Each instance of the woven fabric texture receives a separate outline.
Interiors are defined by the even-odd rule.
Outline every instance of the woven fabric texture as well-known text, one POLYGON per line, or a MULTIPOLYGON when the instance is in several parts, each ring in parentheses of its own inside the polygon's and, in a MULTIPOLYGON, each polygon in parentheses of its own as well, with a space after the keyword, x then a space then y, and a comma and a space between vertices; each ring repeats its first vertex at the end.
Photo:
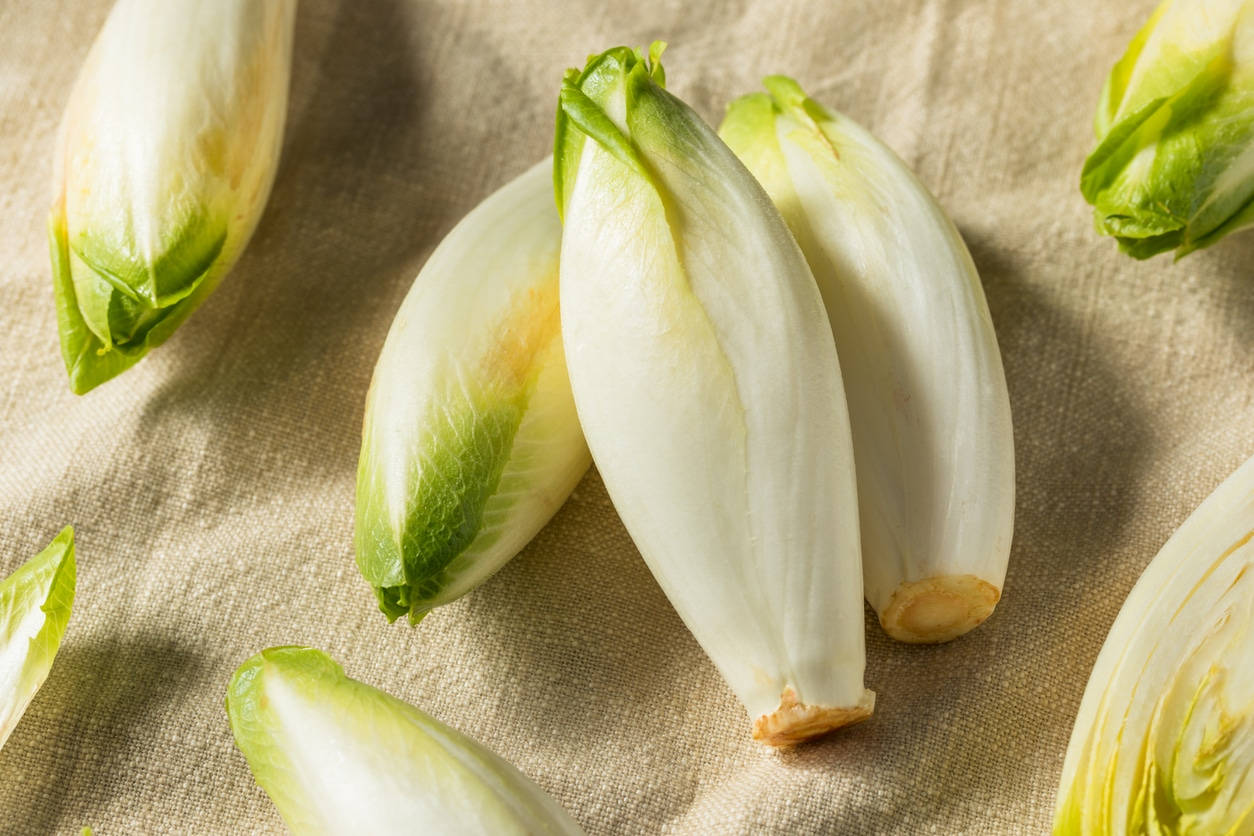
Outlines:
POLYGON ((648 0, 616 4, 478 0, 306 0, 298 11, 292 95, 280 169, 266 215, 235 271, 174 337, 131 371, 81 398, 70 394, 58 350, 45 226, 55 130, 74 77, 110 6, 102 0, 5 0, 0 22, 0 574, 12 571, 70 522, 78 528, 78 596, 53 672, 0 755, 0 833, 261 833, 282 832, 282 823, 233 744, 222 702, 230 673, 254 651, 283 643, 324 648, 354 676, 423 708, 508 758, 570 810, 590 834, 1039 833, 1047 829, 1070 728, 1092 663, 1127 591, 1170 533, 1254 448, 1254 232, 1181 260, 1132 261, 1095 233, 1077 182, 1092 141, 1091 117, 1106 73, 1156 3, 1022 0, 648 0), (935 648, 893 644, 869 618, 867 684, 879 694, 874 719, 815 744, 780 753, 751 742, 745 713, 668 604, 623 529, 594 471, 521 556, 481 588, 414 627, 387 624, 352 560, 353 491, 365 392, 391 318, 426 257, 456 221, 488 194, 549 152, 560 75, 593 51, 665 38, 669 87, 716 124, 726 103, 772 72, 794 75, 815 97, 867 125, 915 169, 959 225, 980 270, 1003 354, 1015 421, 1018 517, 1005 596, 990 621, 966 638, 935 648))

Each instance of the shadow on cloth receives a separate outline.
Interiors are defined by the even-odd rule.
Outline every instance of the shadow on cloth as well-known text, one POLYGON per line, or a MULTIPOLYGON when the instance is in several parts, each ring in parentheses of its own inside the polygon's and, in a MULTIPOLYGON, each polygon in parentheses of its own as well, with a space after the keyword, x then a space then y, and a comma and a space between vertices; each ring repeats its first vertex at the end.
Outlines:
POLYGON ((1083 631, 1086 596, 1102 593, 1108 565, 1103 556, 1118 545, 1132 516, 1137 481, 1151 446, 1151 428, 1133 381, 1124 379, 1105 357, 1101 327, 1052 302, 1046 291, 1023 279, 1026 268, 983 236, 963 231, 983 280, 1005 365, 1015 427, 1016 467, 1016 526, 1004 596, 990 621, 967 636, 947 644, 929 647, 902 645, 886 637, 868 607, 868 686, 878 692, 876 715, 867 723, 780 756, 783 763, 800 771, 838 769, 856 753, 858 761, 879 764, 875 784, 886 789, 871 802, 854 801, 847 821, 878 821, 942 794, 946 804, 996 804, 996 798, 979 795, 999 786, 1008 763, 1061 760, 1066 743, 1057 730, 1068 729, 1081 695, 1072 682, 1084 682, 1105 631, 1083 631), (989 694, 1001 694, 1006 708, 991 719, 979 707, 989 694), (902 750, 916 753, 911 760, 891 757, 902 750))
POLYGON ((95 821, 63 821, 62 809, 103 809, 110 801, 126 795, 135 781, 151 781, 143 753, 180 745, 152 724, 152 718, 163 713, 162 703, 179 695, 181 683, 197 678, 204 666, 194 654, 151 638, 121 639, 111 637, 84 647, 75 644, 73 619, 69 631, 47 679, 0 755, 0 784, 26 788, 9 798, 13 805, 3 812, 8 824, 21 824, 19 830, 3 832, 51 833, 107 824, 95 821))
POLYGON ((1017 574, 1045 574, 1056 579, 1060 593, 1068 583, 1082 580, 1101 567, 1101 555, 1119 540, 1133 510, 1134 486, 1150 451, 1153 430, 1136 380, 1127 379, 1106 358, 1104 324, 1084 321, 1075 312, 1062 309, 1037 287, 1015 278, 1025 270, 980 236, 963 231, 983 279, 1004 362, 1015 427, 1016 469, 1016 527, 1007 585, 1012 597, 1017 574))
MULTIPOLYGON (((645 774, 675 770, 666 739, 685 740, 693 727, 716 725, 725 718, 736 724, 738 733, 747 731, 743 710, 724 686, 650 574, 614 512, 601 479, 593 467, 549 525, 495 577, 463 599, 464 607, 455 613, 458 634, 474 638, 461 646, 465 666, 500 670, 507 681, 487 684, 474 698, 493 726, 525 730, 526 748, 515 755, 520 761, 577 767, 582 756, 603 746, 607 734, 618 734, 626 746, 634 746, 645 774), (702 716, 713 688, 726 695, 724 716, 702 716)), ((623 798, 621 827, 629 829, 633 821, 656 821, 666 817, 671 799, 624 775, 615 789, 623 798)), ((572 770, 555 783, 560 787, 579 788, 595 776, 572 770)), ((519 740, 500 740, 501 745, 518 744, 519 740)), ((588 793, 604 791, 588 785, 588 793)), ((479 729, 462 729, 476 736, 479 729)))
POLYGON ((1235 234, 1215 246, 1226 248, 1221 274, 1232 286, 1231 303, 1224 306, 1223 315, 1226 323, 1236 334, 1238 350, 1244 348, 1247 357, 1254 353, 1250 348, 1254 340, 1254 227, 1235 234))

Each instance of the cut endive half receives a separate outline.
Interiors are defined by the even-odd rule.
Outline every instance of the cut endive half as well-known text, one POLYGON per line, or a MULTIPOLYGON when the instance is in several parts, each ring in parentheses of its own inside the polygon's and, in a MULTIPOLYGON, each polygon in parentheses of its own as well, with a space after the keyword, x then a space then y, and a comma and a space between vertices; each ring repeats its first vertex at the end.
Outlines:
POLYGON ((1055 818, 1054 834, 1160 834, 1249 836, 1254 833, 1254 457, 1222 483, 1170 538, 1130 592, 1099 654, 1082 701, 1064 763, 1055 818))
POLYGON ((74 599, 76 574, 72 528, 66 526, 47 547, 0 583, 0 748, 4 744, 49 673, 66 628, 74 599))
POLYGON ((561 91, 556 140, 556 187, 565 214, 560 277, 563 337, 576 405, 594 459, 617 510, 646 562, 677 611, 750 714, 754 738, 776 746, 798 742, 870 715, 874 695, 863 687, 865 656, 857 512, 852 447, 836 349, 814 280, 785 224, 749 171, 690 108, 664 90, 657 44, 648 58, 626 47, 608 50, 567 75, 561 91))
POLYGON ((1094 123, 1099 144, 1085 162, 1081 180, 1082 195, 1093 205, 1097 230, 1116 239, 1122 251, 1140 259, 1173 249, 1178 257, 1212 244, 1232 232, 1254 224, 1254 0, 1164 0, 1134 39, 1107 79, 1094 123))
POLYGON ((269 794, 288 827, 296 834, 397 833, 456 834, 581 834, 581 829, 563 809, 517 769, 468 738, 408 704, 345 675, 343 669, 324 652, 304 647, 275 647, 253 656, 236 671, 228 687, 226 707, 236 744, 244 754, 258 784, 269 794))
POLYGON ((960 636, 986 620, 999 600, 1007 568, 1014 514, 1014 453, 1008 392, 992 322, 977 271, 957 230, 928 191, 894 153, 855 122, 810 100, 794 80, 777 75, 764 80, 768 92, 747 95, 730 105, 719 134, 758 178, 792 230, 817 280, 835 336, 848 400, 856 463, 865 594, 889 635, 906 642, 941 642, 960 636))
POLYGON ((61 348, 72 390, 81 394, 126 370, 172 334, 234 265, 263 212, 277 168, 288 94, 296 0, 118 0, 93 45, 73 89, 60 128, 55 159, 54 196, 49 229, 61 348))
POLYGON ((520 551, 561 506, 591 463, 570 390, 560 335, 557 270, 562 228, 552 198, 552 162, 546 159, 488 198, 450 232, 422 269, 397 314, 378 360, 367 400, 357 484, 356 543, 359 570, 374 588, 382 611, 391 619, 407 614, 414 623, 433 608, 456 599, 484 581, 520 551))

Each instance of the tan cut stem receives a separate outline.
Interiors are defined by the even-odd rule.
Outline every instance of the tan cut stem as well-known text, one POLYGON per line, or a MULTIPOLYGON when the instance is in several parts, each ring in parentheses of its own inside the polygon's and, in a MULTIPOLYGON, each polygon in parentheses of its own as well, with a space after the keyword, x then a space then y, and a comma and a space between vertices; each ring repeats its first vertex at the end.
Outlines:
POLYGON ((791 688, 786 688, 781 695, 780 705, 773 713, 760 715, 753 724, 753 738, 768 745, 779 747, 791 746, 820 736, 842 727, 867 719, 872 713, 876 696, 872 691, 864 690, 861 700, 854 706, 838 707, 807 705, 798 701, 795 691, 791 688))
POLYGON ((903 583, 893 592, 888 605, 880 615, 881 625, 890 636, 900 641, 911 643, 937 643, 949 641, 970 631, 987 619, 1000 599, 1000 590, 984 580, 973 575, 950 575, 903 583))

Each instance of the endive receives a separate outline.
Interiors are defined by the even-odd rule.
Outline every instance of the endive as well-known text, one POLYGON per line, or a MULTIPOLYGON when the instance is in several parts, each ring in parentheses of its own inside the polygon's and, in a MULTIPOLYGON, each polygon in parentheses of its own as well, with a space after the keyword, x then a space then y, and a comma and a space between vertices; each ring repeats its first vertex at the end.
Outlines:
POLYGON ((561 226, 552 198, 552 162, 545 160, 488 198, 449 233, 419 274, 395 319, 378 361, 368 396, 357 484, 356 544, 358 565, 390 620, 406 613, 414 623, 433 608, 465 594, 510 560, 542 527, 570 494, 590 462, 572 399, 559 332, 558 272, 561 226))
POLYGON ((608 50, 567 75, 561 91, 556 140, 556 183, 565 223, 560 267, 563 336, 576 405, 594 460, 630 534, 670 601, 750 713, 755 738, 776 745, 796 742, 870 715, 874 695, 862 686, 865 660, 856 496, 848 421, 835 347, 814 279, 782 219, 753 177, 697 114, 664 89, 657 44, 648 59, 627 47, 608 50))
POLYGON ((1254 457, 1232 474, 1180 527, 1145 570, 1122 607, 1099 654, 1082 701, 1064 763, 1054 825, 1055 834, 1254 834, 1254 457))
POLYGON ((810 100, 794 80, 776 75, 764 81, 769 92, 750 94, 731 104, 719 133, 765 187, 799 242, 822 293, 842 364, 855 450, 865 593, 889 635, 910 642, 942 642, 967 632, 988 617, 999 599, 1007 567, 1012 530, 1014 498, 1013 444, 1008 394, 994 330, 977 272, 959 233, 928 191, 892 151, 853 121, 810 100))
POLYGON ((73 391, 83 393, 126 370, 171 335, 231 269, 249 239, 265 205, 277 165, 287 105, 295 0, 118 0, 82 67, 63 117, 55 156, 54 199, 49 228, 61 348, 73 391))
POLYGON ((1254 223, 1254 0, 1164 0, 1130 45, 1107 79, 1095 121, 1098 145, 1084 165, 1081 182, 1083 196, 1094 206, 1097 230, 1116 238, 1121 249, 1139 259, 1174 249, 1178 257, 1207 246, 1236 230, 1254 223))
POLYGON ((0 583, 0 748, 5 743, 35 694, 46 679, 66 628, 74 598, 76 574, 72 528, 66 526, 47 547, 0 583))
POLYGON ((343 669, 322 651, 301 647, 275 647, 253 656, 236 671, 228 687, 226 706, 233 734, 259 785, 269 794, 289 828, 296 834, 399 833, 468 834, 580 834, 580 827, 543 791, 504 760, 412 706, 345 675, 343 669))

